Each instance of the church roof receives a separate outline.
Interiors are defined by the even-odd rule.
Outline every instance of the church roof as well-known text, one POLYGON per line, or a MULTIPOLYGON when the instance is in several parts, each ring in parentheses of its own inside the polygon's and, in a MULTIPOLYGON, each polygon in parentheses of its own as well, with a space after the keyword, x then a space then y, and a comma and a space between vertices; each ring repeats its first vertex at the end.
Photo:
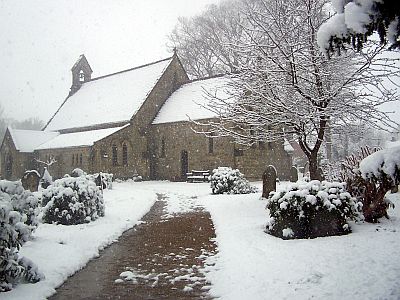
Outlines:
POLYGON ((120 127, 104 129, 86 131, 73 133, 61 134, 54 138, 42 144, 36 148, 36 150, 53 149, 75 147, 92 146, 96 142, 112 134, 129 125, 130 124, 120 127))
POLYGON ((43 131, 27 130, 13 129, 9 126, 8 131, 9 131, 14 144, 17 150, 21 152, 32 152, 40 145, 56 137, 61 133, 57 132, 47 132, 43 131))
POLYGON ((66 100, 46 126, 45 130, 52 131, 75 128, 94 126, 102 124, 127 122, 134 116, 148 96, 174 57, 166 59, 149 64, 108 75, 93 79, 89 82, 85 82, 77 92, 68 98, 66 100))
POLYGON ((154 124, 168 123, 182 121, 207 119, 217 117, 216 113, 207 108, 212 100, 228 100, 232 97, 228 84, 230 79, 226 76, 216 77, 194 81, 183 85, 170 96, 160 110, 158 114, 153 121, 154 124))

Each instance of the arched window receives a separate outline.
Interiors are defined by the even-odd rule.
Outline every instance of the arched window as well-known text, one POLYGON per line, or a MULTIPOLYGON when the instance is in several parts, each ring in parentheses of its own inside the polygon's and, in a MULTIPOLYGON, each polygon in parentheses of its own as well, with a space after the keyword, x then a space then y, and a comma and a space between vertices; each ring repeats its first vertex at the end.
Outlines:
POLYGON ((208 139, 208 152, 209 154, 213 154, 214 152, 214 139, 211 135, 208 139))
POLYGON ((72 156, 71 166, 73 166, 75 162, 75 157, 73 153, 72 156))
POLYGON ((114 143, 112 146, 112 165, 115 166, 118 164, 118 149, 116 145, 114 143))
POLYGON ((123 143, 122 150, 122 158, 123 164, 125 167, 128 163, 128 151, 126 143, 123 143))
POLYGON ((161 150, 160 157, 164 158, 166 155, 165 139, 164 136, 161 141, 161 150))
POLYGON ((12 175, 13 162, 13 158, 12 158, 11 154, 6 154, 5 169, 5 178, 7 179, 11 179, 12 175))
POLYGON ((79 162, 81 166, 83 163, 83 156, 84 155, 80 154, 80 159, 79 162))

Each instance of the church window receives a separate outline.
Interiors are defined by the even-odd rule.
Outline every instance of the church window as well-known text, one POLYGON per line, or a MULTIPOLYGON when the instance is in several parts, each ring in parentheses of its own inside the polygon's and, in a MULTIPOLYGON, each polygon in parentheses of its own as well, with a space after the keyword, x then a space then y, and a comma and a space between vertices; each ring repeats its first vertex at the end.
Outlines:
POLYGON ((213 137, 209 137, 208 140, 208 153, 210 154, 214 153, 214 139, 213 137))
POLYGON ((161 141, 161 150, 160 157, 164 158, 166 155, 166 149, 165 142, 165 138, 163 137, 161 141))
POLYGON ((84 155, 80 154, 80 157, 79 162, 81 166, 83 163, 83 156, 84 155))
POLYGON ((75 162, 75 158, 74 154, 72 154, 72 158, 71 165, 73 166, 75 162))
POLYGON ((118 164, 118 158, 117 153, 118 155, 118 149, 116 145, 114 143, 112 146, 112 165, 115 166, 118 164))
POLYGON ((243 156, 244 154, 244 153, 243 149, 241 149, 235 148, 234 151, 234 156, 243 156))
POLYGON ((128 151, 126 143, 125 142, 122 146, 122 158, 123 164, 125 167, 128 163, 128 151))

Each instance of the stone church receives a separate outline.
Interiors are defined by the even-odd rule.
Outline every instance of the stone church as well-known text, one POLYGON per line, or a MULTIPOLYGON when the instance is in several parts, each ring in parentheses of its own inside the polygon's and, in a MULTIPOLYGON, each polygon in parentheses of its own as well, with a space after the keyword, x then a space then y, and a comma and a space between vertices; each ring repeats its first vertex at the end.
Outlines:
POLYGON ((247 148, 237 144, 230 137, 210 137, 195 132, 204 130, 191 121, 200 121, 215 120, 216 116, 206 107, 210 100, 204 91, 210 91, 221 97, 227 96, 226 78, 222 76, 190 81, 176 53, 172 57, 144 65, 96 78, 91 78, 92 70, 85 56, 81 55, 72 68, 72 85, 68 96, 41 131, 21 130, 8 128, 0 148, 1 162, 1 178, 16 180, 20 178, 26 170, 36 169, 42 172, 46 162, 53 178, 59 178, 79 167, 88 173, 103 172, 113 173, 115 178, 130 178, 136 173, 147 179, 185 180, 187 172, 193 170, 211 170, 219 166, 227 166, 239 169, 249 179, 260 179, 267 165, 273 164, 278 171, 278 178, 288 179, 292 163, 291 152, 283 146, 285 142, 265 143, 247 148))

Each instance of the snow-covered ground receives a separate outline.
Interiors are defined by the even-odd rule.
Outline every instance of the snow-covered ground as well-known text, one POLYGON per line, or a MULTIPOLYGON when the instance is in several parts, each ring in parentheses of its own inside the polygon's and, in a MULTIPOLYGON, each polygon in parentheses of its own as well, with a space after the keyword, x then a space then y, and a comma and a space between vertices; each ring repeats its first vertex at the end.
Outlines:
POLYGON ((55 292, 55 288, 59 286, 71 275, 86 265, 89 260, 99 255, 99 251, 117 239, 126 230, 134 226, 149 210, 157 198, 156 194, 152 190, 142 189, 137 185, 131 182, 114 184, 113 190, 104 190, 104 197, 106 208, 104 217, 88 224, 71 226, 44 224, 40 224, 34 234, 34 239, 26 243, 21 249, 20 253, 30 259, 38 265, 41 272, 45 274, 46 279, 34 284, 20 284, 10 292, 0 294, 0 299, 39 300, 44 299, 55 292))
POLYGON ((147 212, 159 193, 168 195, 165 217, 171 217, 175 214, 193 210, 194 207, 202 206, 210 212, 215 226, 219 253, 215 256, 208 258, 208 263, 216 263, 208 269, 206 275, 211 284, 210 295, 225 299, 400 299, 400 193, 390 196, 397 208, 389 210, 390 220, 383 219, 379 224, 352 224, 353 233, 345 236, 319 238, 310 240, 281 240, 263 232, 268 218, 268 213, 265 209, 265 202, 260 200, 260 193, 245 195, 210 195, 210 188, 208 183, 191 184, 187 183, 152 182, 130 183, 115 183, 114 190, 106 192, 106 217, 89 224, 69 227, 41 224, 35 234, 36 239, 23 246, 22 253, 37 263, 46 276, 46 280, 35 284, 22 284, 6 295, 6 299, 33 299, 42 299, 53 292, 55 287, 87 262, 92 257, 98 255, 98 249, 113 241, 126 229, 132 226, 147 212))

